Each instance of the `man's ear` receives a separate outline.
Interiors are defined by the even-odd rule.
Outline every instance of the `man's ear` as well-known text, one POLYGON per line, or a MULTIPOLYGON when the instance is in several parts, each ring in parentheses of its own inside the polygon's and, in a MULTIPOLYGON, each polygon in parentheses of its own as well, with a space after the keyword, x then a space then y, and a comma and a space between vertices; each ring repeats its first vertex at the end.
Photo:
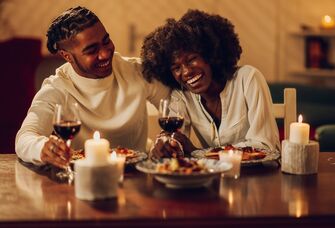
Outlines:
POLYGON ((71 53, 70 53, 67 51, 61 49, 60 51, 59 49, 59 53, 62 58, 68 62, 71 63, 73 62, 71 53))

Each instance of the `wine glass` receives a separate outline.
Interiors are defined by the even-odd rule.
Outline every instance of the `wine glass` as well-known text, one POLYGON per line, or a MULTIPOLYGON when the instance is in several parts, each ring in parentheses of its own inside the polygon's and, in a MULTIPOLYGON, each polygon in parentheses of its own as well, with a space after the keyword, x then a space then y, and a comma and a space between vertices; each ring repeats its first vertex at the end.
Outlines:
MULTIPOLYGON (((79 131, 81 126, 81 122, 79 117, 78 104, 76 103, 69 103, 66 105, 56 104, 54 113, 53 124, 54 130, 57 135, 65 141, 68 148, 70 154, 70 148, 72 140, 79 131)), ((68 164, 65 169, 57 173, 56 176, 62 180, 67 179, 70 184, 73 181, 74 175, 69 164, 68 164)))
POLYGON ((178 154, 173 155, 179 157, 183 157, 184 153, 183 148, 181 144, 178 140, 174 138, 174 132, 181 128, 184 122, 184 118, 181 113, 181 103, 180 99, 175 97, 172 97, 168 99, 162 99, 160 100, 159 111, 159 116, 158 121, 160 126, 163 130, 167 132, 167 135, 164 136, 163 139, 165 142, 167 141, 171 142, 172 141, 176 142, 178 144, 179 148, 178 154))

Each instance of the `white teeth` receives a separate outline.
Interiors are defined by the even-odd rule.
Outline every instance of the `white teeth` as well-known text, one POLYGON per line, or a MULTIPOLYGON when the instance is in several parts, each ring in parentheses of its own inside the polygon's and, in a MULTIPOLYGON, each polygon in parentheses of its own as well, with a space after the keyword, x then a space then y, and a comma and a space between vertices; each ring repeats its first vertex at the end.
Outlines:
POLYGON ((201 78, 203 76, 200 74, 198 75, 197 75, 187 81, 188 84, 191 84, 195 82, 201 78))
POLYGON ((107 62, 99 64, 97 65, 100 67, 105 67, 109 65, 109 61, 107 61, 107 62))

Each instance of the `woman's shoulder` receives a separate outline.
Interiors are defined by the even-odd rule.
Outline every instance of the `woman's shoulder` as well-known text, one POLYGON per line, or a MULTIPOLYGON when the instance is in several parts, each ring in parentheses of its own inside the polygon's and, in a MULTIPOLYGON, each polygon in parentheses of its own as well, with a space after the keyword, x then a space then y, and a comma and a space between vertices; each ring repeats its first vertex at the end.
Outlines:
POLYGON ((239 67, 237 71, 236 72, 236 76, 233 78, 237 81, 240 81, 244 83, 242 84, 248 84, 252 81, 264 81, 264 75, 261 73, 262 72, 255 67, 250 65, 244 65, 240 67, 239 67))
POLYGON ((259 69, 251 65, 242 65, 244 66, 240 66, 237 71, 237 77, 245 77, 257 75, 262 73, 258 70, 259 69))

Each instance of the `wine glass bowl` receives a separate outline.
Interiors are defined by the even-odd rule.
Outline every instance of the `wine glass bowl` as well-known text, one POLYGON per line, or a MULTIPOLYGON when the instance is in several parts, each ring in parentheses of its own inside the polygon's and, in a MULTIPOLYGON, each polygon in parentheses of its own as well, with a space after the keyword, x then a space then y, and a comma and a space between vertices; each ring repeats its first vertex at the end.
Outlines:
POLYGON ((159 115, 158 122, 160 126, 163 130, 167 132, 167 136, 166 134, 163 141, 175 141, 178 145, 180 150, 176 156, 179 157, 183 157, 184 155, 183 148, 180 142, 174 138, 174 132, 181 128, 184 122, 184 117, 182 116, 181 109, 181 103, 180 99, 175 97, 172 97, 168 99, 164 99, 160 100, 159 111, 159 115))
MULTIPOLYGON (((80 131, 81 123, 79 116, 78 103, 69 103, 66 105, 56 104, 54 114, 53 121, 53 125, 54 131, 56 135, 65 141, 68 148, 69 154, 70 152, 71 143, 73 139, 80 131)), ((55 175, 61 179, 68 179, 68 182, 71 183, 73 179, 73 173, 68 163, 64 170, 55 175)))
POLYGON ((181 128, 183 124, 184 120, 182 117, 160 117, 158 121, 159 121, 159 124, 162 129, 172 134, 174 132, 181 128))

